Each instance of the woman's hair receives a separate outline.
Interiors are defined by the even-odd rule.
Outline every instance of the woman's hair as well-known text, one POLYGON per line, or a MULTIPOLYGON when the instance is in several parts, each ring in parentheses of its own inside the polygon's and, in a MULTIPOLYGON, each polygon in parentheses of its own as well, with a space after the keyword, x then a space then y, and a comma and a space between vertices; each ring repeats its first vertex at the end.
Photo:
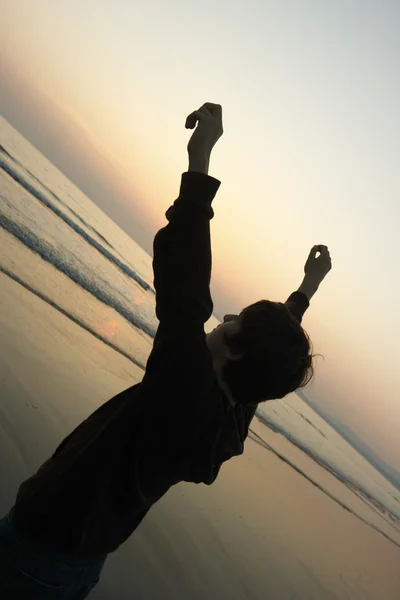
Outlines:
POLYGON ((286 305, 281 303, 262 300, 245 308, 240 315, 240 330, 232 336, 226 336, 226 343, 231 353, 242 357, 235 360, 229 360, 223 367, 223 376, 237 402, 244 404, 282 398, 291 392, 308 384, 314 376, 312 360, 317 355, 313 355, 312 343, 308 335, 286 305))

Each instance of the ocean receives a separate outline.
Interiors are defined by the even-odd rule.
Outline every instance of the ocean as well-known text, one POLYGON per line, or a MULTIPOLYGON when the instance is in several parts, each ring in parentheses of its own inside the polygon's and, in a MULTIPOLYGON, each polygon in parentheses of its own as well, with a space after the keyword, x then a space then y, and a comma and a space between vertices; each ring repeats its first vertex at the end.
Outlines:
MULTIPOLYGON (((0 299, 9 327, 16 331, 22 326, 4 289, 17 289, 27 317, 23 335, 29 337, 34 317, 29 317, 30 305, 40 306, 43 315, 58 315, 63 337, 70 335, 71 348, 77 331, 85 337, 86 351, 96 363, 96 353, 108 351, 125 369, 125 388, 139 380, 151 348, 157 326, 151 257, 4 119, 0 117, 0 280, 8 284, 0 287, 0 299), (136 374, 129 384, 129 368, 136 374)), ((261 405, 253 422, 245 451, 256 466, 254 485, 265 485, 268 481, 268 464, 274 464, 274 495, 279 493, 280 473, 287 485, 293 501, 302 482, 306 494, 299 499, 299 508, 314 496, 326 507, 326 519, 329 511, 353 520, 373 539, 387 545, 400 561, 400 492, 342 438, 308 403, 294 393, 281 400, 261 405)), ((374 582, 369 581, 370 565, 362 577, 358 566, 350 583, 351 574, 324 575, 330 583, 315 585, 315 578, 322 577, 322 566, 311 577, 312 565, 306 564, 299 549, 296 570, 301 559, 302 584, 297 589, 294 583, 300 575, 285 576, 283 570, 274 591, 265 596, 266 582, 262 583, 262 574, 248 571, 240 555, 236 556, 238 543, 232 542, 232 559, 246 575, 240 588, 236 586, 225 596, 225 582, 215 597, 222 598, 340 598, 379 598, 370 594, 372 589, 382 589, 382 600, 399 598, 378 586, 380 573, 387 587, 393 578, 393 591, 398 583, 395 566, 390 576, 378 570, 374 582)), ((168 505, 171 522, 175 522, 173 499, 191 496, 190 510, 199 505, 203 492, 197 497, 178 486, 159 510, 165 519, 168 505)), ((205 570, 201 584, 193 573, 184 594, 175 597, 206 598, 209 588, 204 584, 211 570, 205 570)), ((174 597, 174 584, 167 580, 160 560, 156 571, 166 587, 151 591, 152 599, 174 597)), ((243 470, 244 463, 241 457, 228 466, 224 486, 237 485, 236 471, 243 470)), ((6 419, 10 417, 10 401, 3 391, 0 402, 3 435, 7 435, 6 419)), ((262 521, 269 522, 267 503, 265 509, 258 507, 258 525, 249 525, 246 532, 256 531, 262 521)), ((64 415, 54 427, 54 439, 63 432, 68 420, 64 415)), ((123 598, 132 587, 125 574, 122 578, 126 587, 114 597, 123 598)), ((207 527, 214 527, 217 513, 208 508, 207 527)), ((214 315, 206 325, 207 332, 219 324, 214 315)), ((9 486, 11 496, 17 481, 2 481, 2 488, 9 486)), ((140 599, 145 597, 152 584, 142 583, 140 599)), ((57 409, 59 414, 68 413, 70 407, 59 402, 57 409)), ((89 404, 73 414, 78 415, 94 408, 89 404)), ((20 455, 27 451, 20 439, 17 444, 20 455)), ((56 354, 60 335, 55 337, 52 352, 56 354)), ((290 539, 292 559, 296 552, 294 540, 290 539)), ((3 442, 2 452, 10 452, 10 444, 3 442)), ((4 334, 0 340, 4 349, 9 342, 4 334)), ((99 589, 92 598, 107 598, 99 589)), ((141 540, 144 546, 149 543, 143 532, 141 540)), ((218 498, 224 493, 218 481, 218 498)), ((196 518, 182 510, 185 519, 196 518)), ((283 534, 289 545, 290 530, 283 534)), ((222 570, 217 580, 222 583, 224 576, 222 570)), ((40 348, 40 339, 35 334, 35 342, 40 348)), ((8 477, 8 471, 2 470, 1 477, 8 477)), ((195 547, 200 548, 198 531, 195 547)), ((137 547, 135 556, 139 561, 140 551, 137 547)), ((265 548, 265 556, 269 556, 272 550, 265 548)), ((325 539, 320 550, 330 542, 325 539)), ((14 429, 14 441, 19 432, 14 429)))

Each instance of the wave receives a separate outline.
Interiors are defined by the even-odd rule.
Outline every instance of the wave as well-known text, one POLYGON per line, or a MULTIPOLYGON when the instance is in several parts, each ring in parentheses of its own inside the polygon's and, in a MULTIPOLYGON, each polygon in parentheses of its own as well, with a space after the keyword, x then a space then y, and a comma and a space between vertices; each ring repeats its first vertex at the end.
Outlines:
MULTIPOLYGON (((256 412, 256 416, 261 423, 272 431, 285 437, 289 442, 307 455, 311 459, 337 479, 347 487, 363 501, 367 503, 370 508, 382 516, 383 515, 388 518, 387 522, 398 531, 399 518, 395 515, 381 502, 375 497, 363 488, 358 482, 328 461, 324 459, 312 450, 307 444, 290 433, 282 426, 277 424, 267 417, 261 410, 256 412)), ((325 437, 323 433, 319 432, 325 437)))
POLYGON ((54 201, 65 208, 88 229, 92 231, 112 250, 116 252, 114 248, 102 234, 89 224, 77 213, 72 209, 60 198, 25 167, 2 146, 0 144, 0 151, 5 156, 0 158, 0 167, 11 177, 38 200, 38 201, 55 214, 88 243, 126 275, 135 281, 146 291, 155 294, 153 287, 142 278, 131 268, 124 262, 115 256, 57 206, 54 203, 54 201), (24 177, 24 175, 13 168, 12 163, 17 165, 44 190, 44 192, 33 185, 24 177))
MULTIPOLYGON (((390 536, 373 524, 365 519, 350 508, 343 502, 319 484, 291 461, 276 450, 251 428, 249 428, 249 438, 253 441, 258 444, 266 450, 274 454, 278 458, 306 479, 311 484, 322 492, 348 512, 368 526, 370 527, 387 539, 395 545, 400 548, 400 544, 390 536)), ((342 483, 348 487, 358 496, 357 492, 345 481, 336 472, 336 474, 329 469, 330 472, 342 483)), ((398 529, 391 523, 389 523, 395 530, 398 533, 398 529)), ((387 514, 387 510, 385 506, 384 514, 387 514)), ((325 467, 322 463, 321 466, 325 467)))
POLYGON ((89 326, 83 321, 63 308, 46 295, 29 285, 14 273, 0 265, 0 272, 9 277, 29 291, 54 308, 66 317, 98 339, 129 360, 142 369, 145 370, 145 365, 139 361, 134 357, 115 345, 107 338, 102 336, 95 330, 89 326))
MULTIPOLYGON (((125 296, 122 290, 115 290, 111 287, 111 283, 98 276, 94 277, 75 261, 71 261, 69 256, 35 234, 32 230, 17 222, 0 212, 0 225, 29 249, 37 254, 44 260, 63 273, 71 280, 103 303, 112 308, 131 324, 154 339, 157 326, 133 312, 130 307, 130 299, 125 296)), ((0 144, 0 167, 20 185, 32 195, 44 206, 55 214, 69 227, 116 267, 148 293, 155 295, 154 289, 131 268, 120 260, 76 223, 55 204, 55 201, 62 205, 82 222, 85 227, 89 228, 112 249, 112 245, 98 232, 86 222, 57 196, 43 184, 6 150, 0 144), (45 191, 39 189, 29 181, 28 177, 33 178, 45 191), (26 175, 18 171, 19 168, 23 169, 26 175)), ((9 202, 7 198, 0 195, 3 202, 9 202)))
POLYGON ((156 333, 155 328, 145 322, 137 315, 133 313, 120 301, 115 297, 96 280, 91 280, 87 278, 83 272, 69 263, 66 257, 47 242, 41 239, 37 236, 29 229, 0 213, 0 226, 2 227, 20 241, 28 248, 37 254, 45 261, 49 263, 64 274, 75 283, 95 297, 103 303, 112 308, 133 325, 154 339, 156 333))

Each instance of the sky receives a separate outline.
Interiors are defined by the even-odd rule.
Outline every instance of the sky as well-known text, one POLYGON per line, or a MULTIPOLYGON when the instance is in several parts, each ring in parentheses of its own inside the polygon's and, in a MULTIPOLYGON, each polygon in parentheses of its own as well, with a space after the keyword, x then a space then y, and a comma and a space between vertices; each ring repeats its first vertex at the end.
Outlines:
POLYGON ((217 313, 234 312, 261 298, 283 301, 301 284, 305 259, 314 244, 328 244, 334 266, 314 298, 302 324, 313 339, 315 352, 323 354, 325 360, 317 359, 315 382, 306 390, 309 397, 346 423, 378 453, 400 470, 400 271, 397 260, 400 254, 400 171, 397 162, 400 151, 400 75, 397 62, 400 55, 400 5, 397 1, 317 0, 246 1, 206 0, 199 4, 179 0, 136 2, 132 0, 74 0, 56 3, 52 0, 0 0, 0 106, 2 115, 24 135, 150 253, 155 232, 165 224, 165 211, 177 196, 181 174, 188 168, 186 147, 190 134, 184 126, 186 116, 207 101, 221 103, 224 111, 224 134, 213 151, 209 173, 223 182, 214 203, 215 216, 212 222, 213 278, 217 313))

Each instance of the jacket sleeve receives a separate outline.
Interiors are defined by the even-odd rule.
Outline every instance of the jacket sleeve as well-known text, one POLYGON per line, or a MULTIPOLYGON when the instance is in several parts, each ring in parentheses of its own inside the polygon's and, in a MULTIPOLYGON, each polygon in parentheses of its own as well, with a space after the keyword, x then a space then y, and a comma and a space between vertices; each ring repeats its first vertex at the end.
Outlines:
POLYGON ((301 323, 305 312, 308 308, 310 304, 308 298, 302 293, 297 291, 292 293, 286 301, 285 304, 300 323, 301 323))
POLYGON ((179 197, 165 214, 169 223, 156 234, 153 246, 153 259, 154 285, 156 293, 156 315, 159 321, 152 351, 147 362, 145 379, 164 376, 165 382, 176 375, 176 365, 181 364, 181 377, 185 379, 197 375, 206 377, 204 370, 209 371, 212 365, 206 349, 206 336, 204 330, 204 325, 212 315, 213 307, 210 291, 211 270, 212 262, 210 232, 210 221, 215 214, 211 205, 220 185, 219 181, 205 174, 194 172, 187 172, 182 175, 179 197))
POLYGON ((219 181, 202 173, 187 172, 182 175, 179 197, 165 214, 169 223, 156 234, 153 247, 153 260, 154 282, 156 293, 156 315, 163 327, 183 329, 187 327, 202 325, 211 317, 213 309, 209 286, 210 286, 212 260, 210 236, 210 221, 214 215, 211 203, 220 185, 219 181))

